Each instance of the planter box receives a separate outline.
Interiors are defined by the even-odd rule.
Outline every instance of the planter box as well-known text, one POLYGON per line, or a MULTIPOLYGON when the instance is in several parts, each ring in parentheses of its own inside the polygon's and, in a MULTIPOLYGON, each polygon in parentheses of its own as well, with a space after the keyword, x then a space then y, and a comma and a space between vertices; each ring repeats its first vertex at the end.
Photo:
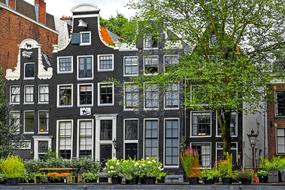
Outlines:
POLYGON ((243 185, 250 185, 252 182, 252 180, 247 178, 241 178, 240 180, 243 185))
POLYGON ((112 180, 112 184, 121 184, 122 180, 122 178, 120 177, 112 177, 111 180, 112 180))
POLYGON ((156 178, 154 177, 144 177, 146 178, 141 178, 141 184, 155 184, 156 180, 156 178))
POLYGON ((18 185, 18 179, 16 178, 7 178, 6 180, 6 184, 9 185, 18 185))
POLYGON ((259 182, 262 183, 267 183, 268 181, 268 176, 262 176, 264 177, 259 177, 259 182))
POLYGON ((195 185, 199 184, 199 178, 197 177, 190 177, 188 178, 189 182, 190 185, 195 185))
POLYGON ((268 182, 271 183, 278 183, 279 181, 279 171, 272 171, 268 173, 268 182))
POLYGON ((232 183, 232 178, 222 178, 222 184, 227 185, 231 185, 232 183))
POLYGON ((285 182, 285 169, 284 169, 280 171, 280 175, 282 183, 283 182, 285 182))

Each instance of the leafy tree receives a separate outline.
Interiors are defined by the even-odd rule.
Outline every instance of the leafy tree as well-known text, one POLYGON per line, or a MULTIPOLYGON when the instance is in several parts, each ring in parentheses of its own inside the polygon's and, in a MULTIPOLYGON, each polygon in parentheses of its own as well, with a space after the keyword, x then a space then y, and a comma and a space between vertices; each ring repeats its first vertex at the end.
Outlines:
POLYGON ((218 122, 221 128, 224 145, 224 152, 230 152, 231 144, 230 127, 232 111, 251 113, 256 112, 260 106, 260 102, 265 101, 266 95, 267 85, 272 79, 272 75, 271 71, 273 63, 275 63, 273 69, 280 69, 279 64, 284 54, 285 14, 285 5, 283 0, 167 0, 138 0, 130 2, 129 7, 137 9, 139 18, 143 20, 152 20, 152 22, 144 22, 146 28, 151 27, 158 30, 171 31, 181 43, 187 43, 192 48, 180 58, 180 63, 172 68, 167 74, 162 73, 152 77, 139 77, 138 81, 145 80, 163 85, 177 81, 183 81, 184 87, 186 91, 184 98, 184 104, 187 108, 195 110, 200 109, 209 109, 214 111, 217 115, 218 122), (189 84, 200 84, 192 89, 189 84))
POLYGON ((19 138, 16 134, 16 130, 17 130, 16 126, 14 124, 15 120, 11 117, 10 117, 8 109, 7 100, 5 96, 5 85, 3 73, 3 72, 0 66, 0 158, 6 157, 10 154, 12 153, 13 149, 12 142, 17 142, 15 141, 19 138))

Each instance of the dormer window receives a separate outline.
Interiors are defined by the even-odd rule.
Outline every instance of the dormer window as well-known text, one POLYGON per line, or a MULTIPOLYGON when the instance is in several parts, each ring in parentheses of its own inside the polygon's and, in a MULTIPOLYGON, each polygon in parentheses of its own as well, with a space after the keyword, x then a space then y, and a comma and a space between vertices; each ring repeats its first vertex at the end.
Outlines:
POLYGON ((80 32, 80 45, 91 45, 91 32, 80 32))
POLYGON ((24 78, 27 79, 34 79, 35 75, 35 64, 33 63, 25 63, 24 66, 24 78))
POLYGON ((145 36, 144 41, 144 48, 158 48, 158 42, 157 38, 154 37, 150 35, 146 35, 148 36, 145 36))

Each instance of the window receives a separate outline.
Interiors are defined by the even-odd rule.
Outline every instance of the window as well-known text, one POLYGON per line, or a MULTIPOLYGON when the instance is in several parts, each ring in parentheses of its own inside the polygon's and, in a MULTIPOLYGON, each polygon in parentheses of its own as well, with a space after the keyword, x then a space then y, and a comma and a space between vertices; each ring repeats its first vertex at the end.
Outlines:
POLYGON ((145 120, 145 153, 144 157, 146 158, 148 157, 152 157, 158 160, 158 120, 145 120))
POLYGON ((31 141, 29 140, 19 140, 21 141, 13 142, 12 144, 14 149, 25 150, 31 150, 31 141))
POLYGON ((112 120, 100 120, 100 140, 107 141, 111 141, 112 139, 112 120))
MULTIPOLYGON (((236 112, 232 112, 231 114, 231 118, 230 131, 232 137, 236 137, 238 134, 238 114, 236 112)), ((222 133, 221 128, 219 124, 219 122, 217 122, 217 127, 218 125, 217 131, 218 129, 217 134, 217 136, 221 136, 222 133)))
POLYGON ((159 70, 158 69, 159 65, 158 56, 145 56, 144 59, 144 74, 148 75, 157 74, 159 70))
POLYGON ((164 58, 164 69, 166 70, 163 70, 167 73, 172 66, 177 64, 179 63, 179 59, 178 55, 165 55, 164 58))
POLYGON ((58 57, 57 60, 57 73, 72 73, 73 71, 73 57, 71 56, 66 56, 62 57, 58 57))
POLYGON ((93 79, 93 56, 78 56, 78 79, 93 79))
POLYGON ((98 71, 113 71, 114 69, 114 55, 98 55, 98 71))
POLYGON ((98 83, 99 91, 98 89, 99 93, 99 96, 98 105, 112 105, 115 103, 113 102, 114 96, 114 88, 113 83, 98 83))
POLYGON ((93 141, 93 124, 92 120, 80 120, 79 123, 79 158, 83 158, 92 159, 93 141))
POLYGON ((276 142, 277 146, 277 154, 285 154, 285 129, 278 128, 277 131, 277 144, 276 142))
POLYGON ((191 143, 192 148, 194 149, 198 152, 199 158, 199 163, 201 167, 206 168, 210 168, 211 166, 211 143, 191 143))
POLYGON ((277 92, 276 93, 276 116, 285 116, 285 91, 279 91, 277 92))
POLYGON ((11 86, 10 89, 10 103, 13 104, 19 104, 20 102, 20 86, 11 86))
POLYGON ((125 56, 123 62, 124 60, 124 76, 137 76, 139 72, 138 61, 138 57, 134 56, 125 56))
POLYGON ((34 86, 24 86, 25 96, 24 95, 25 101, 25 103, 32 103, 35 101, 33 100, 34 94, 34 86))
POLYGON ((25 111, 24 114, 24 133, 34 133, 34 111, 25 111))
POLYGON ((146 35, 148 36, 145 36, 144 41, 144 48, 158 48, 158 42, 157 38, 154 37, 150 35, 146 35))
POLYGON ((159 89, 157 84, 145 84, 145 108, 148 109, 154 109, 159 107, 159 89))
POLYGON ((126 85, 125 83, 125 92, 124 96, 125 104, 124 103, 125 109, 133 109, 138 108, 139 104, 139 89, 137 85, 131 83, 127 83, 126 85))
POLYGON ((48 132, 48 128, 49 112, 47 111, 39 111, 39 115, 38 128, 38 132, 41 133, 46 133, 48 132))
POLYGON ((19 134, 20 132, 20 112, 10 112, 11 117, 10 120, 10 124, 12 127, 12 131, 16 133, 14 134, 19 134))
POLYGON ((167 166, 179 166, 179 120, 177 119, 166 119, 165 122, 165 131, 164 129, 165 135, 164 151, 165 157, 164 165, 167 166))
POLYGON ((39 142, 38 140, 38 156, 40 160, 44 160, 47 154, 48 154, 49 148, 49 141, 40 140, 39 142))
POLYGON ((35 64, 33 63, 25 63, 24 66, 24 78, 27 79, 34 79, 35 75, 35 64))
MULTIPOLYGON (((231 143, 231 148, 232 160, 233 166, 237 166, 238 162, 237 163, 238 159, 237 161, 238 153, 238 143, 231 143)), ((217 149, 216 147, 217 151, 216 156, 216 161, 223 160, 224 160, 223 148, 223 144, 222 142, 218 142, 216 143, 217 149)))
POLYGON ((124 157, 126 159, 132 158, 130 159, 137 159, 138 157, 138 120, 136 119, 127 119, 123 122, 125 122, 124 135, 124 148, 125 152, 124 157))
POLYGON ((38 99, 39 103, 48 103, 49 101, 49 89, 48 85, 39 85, 38 89, 39 95, 38 99))
POLYGON ((80 45, 90 45, 91 43, 91 32, 80 32, 80 45))
POLYGON ((58 88, 58 107, 71 107, 73 103, 72 96, 73 96, 72 89, 73 86, 71 85, 59 85, 58 88))
POLYGON ((165 108, 168 109, 175 108, 179 108, 179 85, 177 84, 170 84, 172 85, 167 85, 165 91, 165 99, 164 97, 165 103, 165 108))
POLYGON ((191 134, 193 136, 210 136, 211 134, 211 129, 212 121, 211 112, 191 112, 192 117, 191 129, 192 127, 191 134))
POLYGON ((92 106, 93 104, 93 85, 91 84, 80 84, 79 86, 78 84, 79 94, 78 92, 79 97, 78 106, 92 106))
POLYGON ((71 159, 72 157, 72 121, 58 121, 58 155, 64 159, 71 159))

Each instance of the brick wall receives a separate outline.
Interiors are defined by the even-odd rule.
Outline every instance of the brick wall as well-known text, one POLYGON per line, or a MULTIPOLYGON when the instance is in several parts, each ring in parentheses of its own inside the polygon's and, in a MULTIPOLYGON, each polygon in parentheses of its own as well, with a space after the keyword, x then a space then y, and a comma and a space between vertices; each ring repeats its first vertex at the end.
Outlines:
POLYGON ((283 91, 285 91, 285 84, 275 84, 272 86, 272 90, 271 99, 268 103, 267 106, 267 114, 268 138, 268 154, 269 158, 271 158, 276 155, 276 128, 285 128, 285 118, 275 117, 275 107, 274 96, 274 91, 278 90, 283 91))
POLYGON ((16 64, 17 60, 18 50, 18 46, 24 39, 29 38, 36 40, 41 45, 43 53, 51 55, 53 49, 52 45, 57 44, 57 34, 45 28, 11 12, 3 8, 0 8, 0 21, 1 25, 0 30, 0 64, 5 70, 8 68, 14 68, 16 64))

